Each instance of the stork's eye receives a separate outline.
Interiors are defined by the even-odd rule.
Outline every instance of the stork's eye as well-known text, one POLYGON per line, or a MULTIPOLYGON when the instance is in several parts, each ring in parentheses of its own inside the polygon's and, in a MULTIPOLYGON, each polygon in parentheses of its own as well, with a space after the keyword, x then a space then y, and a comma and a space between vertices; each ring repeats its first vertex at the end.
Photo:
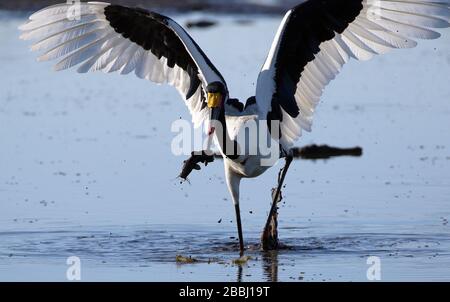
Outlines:
POLYGON ((220 106, 221 106, 222 102, 222 94, 220 93, 208 93, 208 99, 207 104, 209 108, 216 108, 220 106))

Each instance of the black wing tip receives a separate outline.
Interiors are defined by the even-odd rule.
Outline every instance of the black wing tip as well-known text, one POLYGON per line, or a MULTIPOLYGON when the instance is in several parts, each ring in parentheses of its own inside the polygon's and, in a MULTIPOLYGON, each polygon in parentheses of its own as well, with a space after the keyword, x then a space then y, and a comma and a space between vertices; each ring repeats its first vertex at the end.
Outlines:
MULTIPOLYGON (((182 40, 173 28, 171 22, 175 22, 170 18, 159 13, 139 7, 134 8, 113 4, 105 7, 104 13, 106 18, 114 30, 125 38, 147 50, 151 51, 159 60, 162 56, 166 58, 168 67, 173 68, 177 65, 181 68, 188 74, 191 81, 186 96, 186 100, 190 99, 196 94, 201 83, 199 76, 199 69, 194 60, 187 51, 182 40)), ((212 69, 223 78, 215 68, 195 41, 191 38, 194 45, 203 56, 212 69)), ((202 89, 202 100, 205 100, 204 92, 202 89)))
POLYGON ((135 14, 143 16, 152 18, 152 19, 161 23, 167 26, 170 18, 154 11, 149 10, 145 8, 137 6, 138 7, 129 7, 116 4, 111 4, 105 7, 105 15, 108 21, 110 21, 109 17, 110 18, 116 15, 121 14, 135 14))

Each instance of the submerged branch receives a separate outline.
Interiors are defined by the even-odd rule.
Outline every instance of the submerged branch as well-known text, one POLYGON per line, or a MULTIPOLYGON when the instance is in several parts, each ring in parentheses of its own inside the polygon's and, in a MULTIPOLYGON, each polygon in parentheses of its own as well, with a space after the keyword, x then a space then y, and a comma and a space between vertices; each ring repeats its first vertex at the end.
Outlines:
MULTIPOLYGON (((290 150, 292 150, 294 159, 313 160, 325 159, 330 159, 334 157, 350 156, 353 157, 361 157, 363 154, 363 150, 361 147, 345 148, 332 147, 327 145, 314 145, 316 144, 302 147, 295 147, 290 150)), ((213 156, 217 159, 222 159, 222 155, 217 153, 213 156)))
POLYGON ((347 156, 358 157, 362 156, 364 150, 360 147, 348 148, 343 148, 331 147, 327 145, 309 145, 311 146, 300 147, 291 149, 293 153, 294 158, 296 158, 308 160, 329 159, 333 157, 347 156))

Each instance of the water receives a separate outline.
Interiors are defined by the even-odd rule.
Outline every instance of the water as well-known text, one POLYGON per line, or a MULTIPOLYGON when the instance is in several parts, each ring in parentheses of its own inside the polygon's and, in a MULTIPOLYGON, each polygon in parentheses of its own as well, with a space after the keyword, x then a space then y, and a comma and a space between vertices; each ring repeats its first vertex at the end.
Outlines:
POLYGON ((231 229, 225 231, 199 225, 150 225, 123 227, 119 226, 57 230, 14 232, 1 232, 2 246, 8 247, 6 253, 1 252, 3 280, 64 280, 65 264, 67 256, 76 255, 83 260, 83 279, 89 280, 190 281, 210 280, 215 281, 345 281, 364 280, 367 268, 366 260, 368 256, 382 257, 384 280, 448 280, 449 249, 450 241, 446 234, 434 233, 407 233, 407 228, 399 232, 381 233, 382 229, 358 232, 328 232, 327 234, 313 235, 314 229, 309 227, 281 228, 283 242, 288 247, 278 252, 263 253, 253 247, 257 243, 258 233, 254 232, 247 233, 250 246, 248 253, 253 259, 243 267, 231 264, 236 257, 237 242, 229 237, 233 233, 231 229), (190 255, 199 262, 193 264, 175 264, 174 259, 177 254, 190 255), (438 261, 442 266, 435 266, 438 261))
MULTIPOLYGON (((0 50, 0 143, 0 280, 36 281, 41 280, 66 281, 67 257, 78 256, 82 262, 82 279, 86 281, 237 281, 366 281, 367 256, 377 256, 381 258, 382 279, 386 281, 450 280, 450 171, 450 135, 448 131, 450 112, 450 87, 448 83, 450 67, 450 31, 444 31, 442 40, 422 42, 415 50, 397 51, 365 63, 351 62, 328 88, 317 111, 313 133, 304 135, 299 144, 322 143, 344 147, 363 146, 363 158, 343 158, 327 161, 296 161, 289 172, 279 219, 281 241, 288 247, 276 253, 260 253, 256 247, 270 204, 270 188, 275 185, 279 165, 257 179, 244 181, 242 187, 242 209, 244 233, 252 260, 241 268, 231 263, 237 257, 234 212, 224 181, 222 163, 219 161, 192 175, 189 183, 180 184, 176 177, 185 158, 172 156, 169 143, 176 134, 170 132, 171 123, 178 118, 190 118, 177 93, 171 87, 157 86, 130 76, 96 74, 82 75, 72 72, 52 73, 50 64, 35 63, 36 55, 27 50, 29 43, 18 40, 17 27, 24 19, 1 14, 0 38, 5 42, 0 50), (199 261, 194 264, 176 264, 176 255, 192 256, 199 261)), ((233 97, 244 99, 254 94, 255 81, 279 22, 279 17, 248 17, 252 22, 242 22, 243 16, 220 16, 218 27, 190 31, 226 78, 233 97)), ((182 22, 204 18, 201 14, 174 16, 182 22)))

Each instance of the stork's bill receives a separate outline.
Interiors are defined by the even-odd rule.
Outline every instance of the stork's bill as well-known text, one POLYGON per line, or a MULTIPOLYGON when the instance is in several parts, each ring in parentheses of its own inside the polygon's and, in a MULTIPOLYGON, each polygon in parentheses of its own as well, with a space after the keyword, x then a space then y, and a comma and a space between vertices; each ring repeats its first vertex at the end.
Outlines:
POLYGON ((211 112, 210 121, 210 126, 208 131, 208 135, 210 136, 215 133, 216 129, 215 125, 217 121, 219 121, 220 116, 222 109, 223 102, 224 98, 222 93, 218 92, 208 92, 207 107, 210 108, 211 112))
POLYGON ((216 108, 221 106, 223 98, 222 94, 220 93, 208 93, 208 97, 207 106, 212 109, 212 108, 216 108))

